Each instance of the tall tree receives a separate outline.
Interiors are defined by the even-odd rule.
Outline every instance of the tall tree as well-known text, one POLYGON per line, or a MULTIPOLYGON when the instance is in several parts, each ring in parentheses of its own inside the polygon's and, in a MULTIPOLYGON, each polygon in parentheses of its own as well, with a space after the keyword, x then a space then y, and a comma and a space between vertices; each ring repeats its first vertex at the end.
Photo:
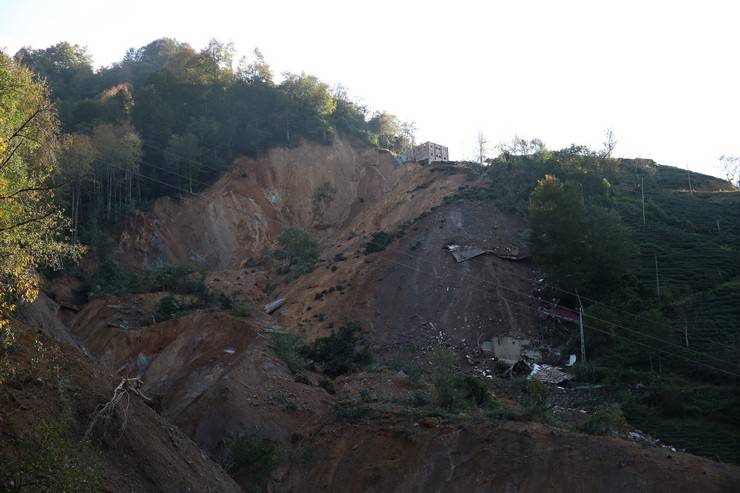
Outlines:
POLYGON ((62 137, 58 162, 58 171, 69 192, 70 210, 73 227, 73 239, 77 241, 79 226, 80 212, 83 190, 83 185, 93 177, 93 167, 97 152, 90 137, 83 134, 67 134, 62 137))
POLYGON ((105 123, 96 126, 93 130, 92 140, 99 156, 96 179, 98 190, 99 204, 105 211, 105 220, 111 221, 121 214, 126 208, 134 202, 135 186, 135 181, 138 177, 142 152, 141 139, 134 129, 128 125, 114 125, 105 123))
POLYGON ((35 299, 38 293, 39 279, 36 269, 45 265, 58 268, 63 259, 80 255, 80 249, 69 244, 65 235, 69 228, 69 222, 54 201, 55 186, 52 182, 57 144, 58 125, 55 113, 48 99, 47 90, 43 84, 35 81, 32 72, 0 52, 0 326, 5 326, 18 303, 35 299))

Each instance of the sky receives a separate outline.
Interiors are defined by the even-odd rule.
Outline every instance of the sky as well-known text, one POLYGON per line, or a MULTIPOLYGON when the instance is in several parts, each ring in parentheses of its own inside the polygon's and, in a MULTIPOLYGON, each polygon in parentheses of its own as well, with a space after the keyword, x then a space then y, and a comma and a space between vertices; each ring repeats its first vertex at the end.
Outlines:
POLYGON ((600 148, 606 128, 612 129, 617 139, 616 156, 645 158, 720 176, 719 155, 740 155, 740 66, 738 62, 740 1, 589 0, 423 1, 246 0, 170 1, 0 0, 0 48, 11 54, 23 46, 42 48, 63 40, 87 46, 97 66, 118 62, 129 47, 140 47, 159 37, 172 37, 201 49, 212 38, 234 43, 239 54, 249 54, 257 46, 276 73, 305 71, 332 85, 341 84, 355 98, 373 110, 384 110, 417 125, 417 141, 430 140, 449 147, 452 160, 474 157, 477 137, 480 131, 489 142, 490 154, 495 154, 495 146, 516 136, 541 139, 553 150, 575 143, 600 148))

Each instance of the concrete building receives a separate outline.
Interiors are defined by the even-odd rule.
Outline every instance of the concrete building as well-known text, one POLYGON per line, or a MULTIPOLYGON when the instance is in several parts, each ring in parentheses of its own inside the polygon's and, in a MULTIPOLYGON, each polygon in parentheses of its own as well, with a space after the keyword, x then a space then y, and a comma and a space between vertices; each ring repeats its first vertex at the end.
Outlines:
POLYGON ((426 142, 413 148, 413 157, 415 161, 427 164, 442 161, 449 161, 449 157, 448 148, 431 142, 426 142))

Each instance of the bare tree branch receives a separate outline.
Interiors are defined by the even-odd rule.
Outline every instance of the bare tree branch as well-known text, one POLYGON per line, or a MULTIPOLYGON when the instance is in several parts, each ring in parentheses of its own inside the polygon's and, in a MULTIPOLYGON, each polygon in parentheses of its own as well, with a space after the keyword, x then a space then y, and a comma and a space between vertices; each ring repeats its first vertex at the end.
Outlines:
POLYGON ((16 145, 4 160, 0 164, 0 169, 2 169, 10 160, 23 143, 21 142, 16 145))
POLYGON ((7 142, 12 141, 15 137, 19 135, 22 130, 45 108, 41 106, 39 106, 26 120, 7 140, 7 142))
POLYGON ((64 182, 59 184, 50 186, 38 187, 29 187, 18 190, 8 195, 4 196, 0 196, 0 200, 4 200, 12 198, 22 193, 26 193, 36 191, 48 191, 53 190, 59 188, 63 186, 69 182, 64 182))

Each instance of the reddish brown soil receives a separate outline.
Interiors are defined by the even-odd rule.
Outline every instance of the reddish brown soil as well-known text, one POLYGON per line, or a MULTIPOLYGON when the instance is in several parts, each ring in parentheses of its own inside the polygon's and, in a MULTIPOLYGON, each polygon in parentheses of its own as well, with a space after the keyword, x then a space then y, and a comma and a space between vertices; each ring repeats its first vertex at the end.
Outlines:
POLYGON ((280 486, 281 491, 376 492, 532 492, 553 491, 576 492, 735 492, 740 481, 740 469, 685 454, 648 448, 617 439, 562 432, 533 423, 507 423, 484 427, 473 425, 445 426, 435 429, 416 427, 400 422, 381 425, 339 425, 326 429, 304 444, 305 463, 293 463, 280 486))
MULTIPOLYGON (((16 442, 32 430, 55 424, 67 413, 71 417, 63 427, 74 443, 81 440, 98 407, 108 402, 119 380, 111 375, 109 370, 92 362, 76 348, 59 344, 41 332, 16 324, 16 346, 8 355, 8 363, 18 376, 0 385, 0 448, 12 450, 16 442)), ((196 445, 176 427, 166 421, 137 397, 133 397, 127 408, 127 425, 124 433, 104 439, 83 450, 82 460, 101 473, 104 487, 102 491, 173 492, 196 491, 221 492, 236 492, 241 490, 220 467, 208 459, 196 445)))
MULTIPOLYGON (((282 462, 272 476, 269 491, 730 491, 740 478, 740 468, 718 464, 685 454, 643 448, 622 440, 570 433, 529 423, 482 424, 479 417, 455 427, 400 417, 415 413, 405 404, 420 390, 390 368, 336 378, 337 395, 331 395, 317 385, 322 375, 307 370, 308 383, 299 383, 270 348, 272 333, 279 329, 298 333, 309 339, 326 334, 348 320, 360 320, 380 362, 386 365, 404 355, 409 347, 414 355, 423 356, 425 350, 442 343, 463 355, 476 354, 478 342, 499 335, 538 337, 537 305, 531 294, 535 272, 527 261, 505 260, 489 255, 458 264, 444 248, 450 242, 493 248, 518 247, 526 254, 524 221, 487 203, 441 203, 465 181, 465 175, 436 173, 417 165, 398 167, 389 155, 338 140, 330 147, 310 143, 294 149, 278 150, 259 160, 241 160, 218 183, 198 196, 181 200, 163 199, 124 227, 117 254, 122 263, 138 268, 185 262, 205 271, 208 287, 258 305, 283 297, 287 303, 271 316, 260 313, 245 321, 223 312, 198 311, 168 322, 146 325, 150 320, 163 293, 95 299, 77 313, 67 310, 64 329, 94 357, 118 375, 142 376, 161 416, 178 427, 211 457, 220 457, 226 437, 239 434, 255 435, 276 443, 282 462), (295 279, 277 275, 275 264, 258 265, 248 261, 275 247, 276 234, 287 224, 305 225, 321 242, 321 260, 314 272, 295 279), (361 424, 351 425, 337 420, 334 406, 347 402, 360 406, 370 395, 379 414, 361 424), (394 230, 404 224, 411 224, 384 252, 365 255, 361 249, 373 232, 394 230), (311 216, 312 190, 327 180, 338 188, 335 199, 321 218, 311 216)), ((33 319, 44 325, 58 313, 53 302, 38 305, 33 319)))

